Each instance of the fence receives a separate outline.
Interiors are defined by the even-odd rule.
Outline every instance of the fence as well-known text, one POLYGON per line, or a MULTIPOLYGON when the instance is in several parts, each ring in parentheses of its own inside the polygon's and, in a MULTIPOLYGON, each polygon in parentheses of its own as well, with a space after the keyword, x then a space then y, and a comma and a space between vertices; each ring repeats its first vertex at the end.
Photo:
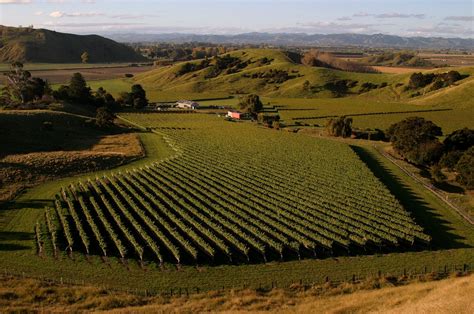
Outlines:
POLYGON ((153 288, 133 288, 110 286, 109 284, 93 282, 87 282, 84 280, 79 280, 61 277, 57 278, 49 278, 45 276, 36 276, 8 269, 4 269, 2 273, 6 276, 13 276, 19 278, 29 278, 39 280, 46 283, 62 285, 93 286, 115 292, 122 292, 143 296, 187 296, 198 293, 209 291, 226 291, 234 289, 253 289, 263 291, 269 291, 276 288, 288 289, 297 285, 304 288, 321 285, 329 283, 336 285, 347 283, 357 284, 365 281, 371 279, 392 277, 393 278, 405 277, 410 278, 418 278, 429 275, 439 278, 445 278, 454 273, 471 274, 473 269, 473 264, 447 264, 434 270, 431 266, 426 266, 416 269, 401 269, 398 271, 386 273, 380 270, 367 275, 354 274, 333 278, 328 275, 318 278, 313 278, 297 279, 291 282, 286 282, 282 283, 277 280, 269 282, 252 282, 252 284, 244 283, 216 286, 211 289, 194 286, 181 287, 177 286, 173 287, 153 288))
POLYGON ((453 209, 462 217, 468 222, 472 225, 474 225, 474 220, 460 208, 454 204, 450 201, 448 196, 441 190, 433 186, 434 185, 427 184, 420 179, 417 175, 409 171, 399 164, 396 159, 389 154, 385 152, 380 150, 375 144, 374 148, 383 156, 391 162, 406 174, 414 180, 423 186, 436 196, 439 199, 453 209))

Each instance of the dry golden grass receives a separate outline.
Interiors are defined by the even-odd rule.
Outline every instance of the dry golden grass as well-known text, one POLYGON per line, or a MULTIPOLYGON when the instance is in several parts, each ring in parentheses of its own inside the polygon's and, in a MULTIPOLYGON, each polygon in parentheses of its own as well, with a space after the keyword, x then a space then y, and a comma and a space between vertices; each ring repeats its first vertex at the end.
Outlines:
POLYGON ((32 279, 23 279, 6 276, 0 277, 2 284, 0 288, 0 304, 1 312, 35 311, 54 312, 88 312, 137 313, 194 313, 211 312, 234 313, 260 312, 291 313, 439 313, 472 313, 474 308, 474 276, 471 276, 426 282, 412 281, 408 284, 395 278, 372 280, 357 284, 343 284, 336 286, 303 287, 295 285, 288 290, 276 289, 269 292, 260 292, 252 290, 226 291, 179 297, 142 297, 122 292, 113 292, 94 287, 51 284, 32 279))
POLYGON ((381 66, 372 66, 373 68, 382 73, 399 74, 418 72, 429 70, 431 68, 424 68, 404 67, 399 67, 381 66))
POLYGON ((0 159, 0 201, 10 199, 16 195, 22 188, 33 186, 53 179, 81 173, 101 170, 111 168, 125 163, 137 158, 144 156, 144 151, 137 135, 127 133, 121 134, 102 136, 92 147, 82 150, 35 152, 24 154, 16 154, 8 155, 0 159))

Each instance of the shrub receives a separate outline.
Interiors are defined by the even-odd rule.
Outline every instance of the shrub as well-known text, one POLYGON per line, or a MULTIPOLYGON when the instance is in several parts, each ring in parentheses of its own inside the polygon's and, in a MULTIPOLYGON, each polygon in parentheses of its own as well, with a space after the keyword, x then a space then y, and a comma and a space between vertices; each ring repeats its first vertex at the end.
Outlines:
POLYGON ((459 160, 456 166, 456 169, 458 173, 456 180, 467 188, 470 189, 474 189, 474 147, 472 147, 464 153, 459 160))

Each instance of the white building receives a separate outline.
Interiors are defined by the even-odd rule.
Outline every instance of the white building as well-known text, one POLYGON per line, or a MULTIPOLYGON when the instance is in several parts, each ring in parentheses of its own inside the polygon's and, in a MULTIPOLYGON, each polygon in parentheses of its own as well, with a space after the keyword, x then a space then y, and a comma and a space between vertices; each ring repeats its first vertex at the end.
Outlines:
POLYGON ((181 100, 176 102, 176 108, 185 109, 193 109, 191 110, 197 109, 199 108, 199 104, 197 102, 185 100, 181 100))

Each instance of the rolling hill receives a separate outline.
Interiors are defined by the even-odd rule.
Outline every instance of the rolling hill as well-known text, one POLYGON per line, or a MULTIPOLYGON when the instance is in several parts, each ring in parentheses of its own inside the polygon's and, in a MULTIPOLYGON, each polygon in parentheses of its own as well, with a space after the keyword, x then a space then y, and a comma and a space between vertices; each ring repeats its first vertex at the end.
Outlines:
MULTIPOLYGON (((410 101, 416 99, 413 94, 418 91, 421 96, 429 94, 423 90, 411 90, 406 88, 411 73, 392 74, 386 73, 360 73, 343 71, 321 67, 310 67, 295 62, 282 50, 260 49, 247 49, 232 52, 212 59, 178 63, 173 65, 160 67, 136 76, 135 81, 158 93, 167 94, 172 93, 178 95, 182 94, 219 93, 234 95, 253 93, 268 97, 303 98, 331 98, 349 96, 377 98, 383 100, 395 101, 404 100, 410 101)), ((468 77, 460 81, 456 85, 461 85, 471 80, 474 70, 471 66, 461 68, 437 69, 429 72, 446 72, 453 69, 468 77)), ((431 95, 446 90, 442 88, 436 91, 428 93, 431 95)), ((427 86, 427 90, 432 86, 427 86)))
POLYGON ((89 63, 137 62, 147 60, 131 48, 125 45, 97 35, 77 35, 57 32, 44 29, 20 28, 0 26, 0 62, 11 62, 15 61, 39 63, 80 63, 82 52, 89 52, 89 63))

